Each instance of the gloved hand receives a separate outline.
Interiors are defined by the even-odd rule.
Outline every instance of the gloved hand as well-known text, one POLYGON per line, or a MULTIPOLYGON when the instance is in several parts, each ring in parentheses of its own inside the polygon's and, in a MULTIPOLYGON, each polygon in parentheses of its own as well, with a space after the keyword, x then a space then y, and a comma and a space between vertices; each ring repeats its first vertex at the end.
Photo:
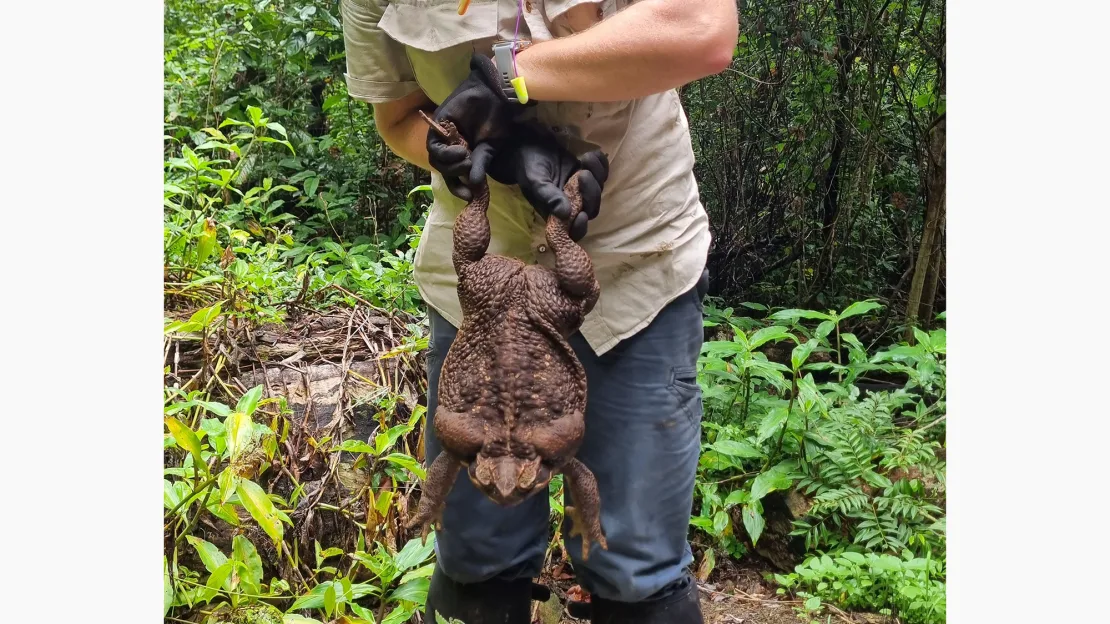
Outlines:
POLYGON ((602 191, 608 176, 609 164, 607 156, 600 151, 589 152, 579 159, 559 144, 551 132, 535 124, 515 124, 510 137, 495 139, 479 144, 473 151, 470 158, 472 165, 468 181, 472 186, 481 183, 486 175, 505 185, 519 185, 524 196, 538 213, 545 219, 551 214, 565 221, 570 215, 570 202, 562 188, 576 171, 585 170, 578 182, 583 201, 582 209, 568 229, 571 239, 577 241, 585 236, 589 221, 598 216, 602 191))
MULTIPOLYGON (((500 88, 500 75, 492 60, 478 53, 473 53, 470 63, 471 73, 439 106, 432 117, 435 122, 446 120, 453 122, 471 150, 483 142, 507 136, 514 117, 525 109, 525 105, 509 101, 500 88)), ((430 165, 444 176, 448 189, 459 198, 468 201, 472 198, 471 192, 458 178, 466 179, 472 175, 472 158, 462 146, 450 146, 435 129, 428 129, 427 146, 430 165)))

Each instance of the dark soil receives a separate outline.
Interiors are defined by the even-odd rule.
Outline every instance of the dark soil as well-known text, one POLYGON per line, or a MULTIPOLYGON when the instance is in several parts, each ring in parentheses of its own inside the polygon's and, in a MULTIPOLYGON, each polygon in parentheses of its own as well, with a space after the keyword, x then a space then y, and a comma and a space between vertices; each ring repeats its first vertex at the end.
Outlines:
MULTIPOLYGON (((801 601, 776 595, 774 581, 767 582, 772 569, 770 565, 759 557, 750 556, 739 562, 730 560, 721 561, 710 577, 709 582, 699 582, 702 611, 706 624, 800 624, 808 621, 800 612, 801 601)), ((532 624, 585 624, 589 621, 570 617, 565 606, 569 596, 576 599, 583 597, 582 589, 575 584, 569 565, 556 563, 539 581, 553 590, 551 600, 537 607, 532 624)), ((817 620, 850 624, 886 624, 893 621, 880 615, 824 610, 817 620)))

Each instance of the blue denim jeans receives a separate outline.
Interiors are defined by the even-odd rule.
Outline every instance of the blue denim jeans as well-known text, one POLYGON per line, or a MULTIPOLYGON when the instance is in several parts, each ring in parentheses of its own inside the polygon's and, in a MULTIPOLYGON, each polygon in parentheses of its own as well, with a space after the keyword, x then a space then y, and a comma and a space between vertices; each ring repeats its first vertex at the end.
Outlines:
MULTIPOLYGON (((701 394, 696 381, 696 364, 703 339, 701 288, 697 287, 667 305, 647 327, 598 358, 579 333, 569 339, 585 369, 588 383, 585 438, 577 456, 595 475, 600 489, 601 523, 607 537, 608 551, 592 546, 588 561, 581 561, 581 536, 567 539, 566 545, 579 581, 590 593, 613 601, 638 602, 654 596, 684 576, 693 556, 687 539, 700 446, 701 394)), ((459 583, 472 583, 494 578, 534 578, 540 574, 550 533, 548 496, 536 495, 514 507, 504 509, 486 498, 470 482, 463 471, 450 492, 436 546, 438 561, 446 575, 459 583)), ((429 405, 425 439, 426 461, 430 464, 441 449, 432 428, 441 366, 457 330, 432 309, 430 346, 428 351, 429 405)))

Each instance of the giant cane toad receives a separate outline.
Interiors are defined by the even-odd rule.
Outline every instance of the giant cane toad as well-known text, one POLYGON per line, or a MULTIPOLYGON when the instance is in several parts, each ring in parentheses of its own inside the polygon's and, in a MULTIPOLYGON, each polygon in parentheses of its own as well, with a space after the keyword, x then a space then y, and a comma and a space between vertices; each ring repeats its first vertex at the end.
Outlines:
MULTIPOLYGON (((565 507, 574 534, 583 535, 582 556, 587 559, 591 541, 608 548, 600 523, 600 502, 596 480, 590 470, 575 457, 585 432, 586 379, 584 370, 567 340, 597 301, 600 289, 587 253, 569 237, 567 227, 583 206, 577 173, 563 186, 573 208, 566 223, 553 215, 546 220, 546 241, 555 258, 555 270, 487 252, 492 232, 486 213, 489 203, 488 184, 472 189, 473 198, 454 222, 452 259, 458 278, 457 290, 463 313, 463 322, 444 360, 439 383, 439 403, 433 418, 435 433, 444 450, 429 468, 418 510, 408 523, 409 528, 422 525, 425 536, 431 525, 440 526, 447 495, 464 465, 471 482, 492 501, 509 507, 546 490, 553 475, 563 473, 575 505, 565 507)), ((436 124, 425 117, 451 143, 467 146, 454 125, 447 121, 436 124)))

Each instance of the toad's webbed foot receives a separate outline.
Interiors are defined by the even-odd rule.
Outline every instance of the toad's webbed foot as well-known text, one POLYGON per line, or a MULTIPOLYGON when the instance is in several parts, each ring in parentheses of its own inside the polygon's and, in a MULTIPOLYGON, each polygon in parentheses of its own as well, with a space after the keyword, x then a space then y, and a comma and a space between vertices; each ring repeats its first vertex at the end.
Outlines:
POLYGON ((406 523, 407 530, 422 525, 421 537, 425 540, 433 525, 436 530, 442 529, 442 516, 448 494, 462 465, 460 461, 449 453, 445 451, 439 454, 428 470, 417 512, 406 523))
POLYGON ((576 459, 572 459, 563 469, 575 506, 565 506, 565 513, 572 523, 569 536, 582 536, 582 560, 587 562, 591 542, 596 542, 603 549, 607 550, 607 541, 600 523, 600 499, 596 479, 586 466, 576 459))

